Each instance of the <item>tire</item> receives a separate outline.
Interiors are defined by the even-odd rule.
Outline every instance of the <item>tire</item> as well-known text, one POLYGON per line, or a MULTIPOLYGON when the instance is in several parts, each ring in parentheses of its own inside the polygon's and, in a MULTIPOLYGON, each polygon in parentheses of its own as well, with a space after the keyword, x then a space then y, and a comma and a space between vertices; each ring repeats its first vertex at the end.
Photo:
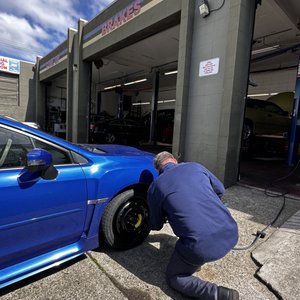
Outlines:
POLYGON ((120 194, 113 198, 107 206, 101 219, 100 234, 106 244, 111 248, 119 250, 124 250, 132 248, 142 243, 150 232, 148 224, 148 206, 145 197, 131 189, 120 194))
POLYGON ((116 141, 116 137, 113 133, 109 132, 107 134, 106 132, 105 139, 106 143, 112 144, 116 141))

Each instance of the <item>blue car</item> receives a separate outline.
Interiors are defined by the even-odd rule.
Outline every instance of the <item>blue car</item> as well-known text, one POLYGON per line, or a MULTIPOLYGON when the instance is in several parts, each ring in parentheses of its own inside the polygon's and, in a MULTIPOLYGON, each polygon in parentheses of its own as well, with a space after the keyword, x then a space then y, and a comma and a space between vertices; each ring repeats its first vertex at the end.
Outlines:
POLYGON ((5 117, 0 117, 0 283, 1 288, 76 257, 88 250, 97 248, 102 241, 114 249, 129 249, 143 242, 149 233, 146 197, 147 189, 158 174, 152 166, 153 154, 130 147, 115 145, 76 145, 5 117))

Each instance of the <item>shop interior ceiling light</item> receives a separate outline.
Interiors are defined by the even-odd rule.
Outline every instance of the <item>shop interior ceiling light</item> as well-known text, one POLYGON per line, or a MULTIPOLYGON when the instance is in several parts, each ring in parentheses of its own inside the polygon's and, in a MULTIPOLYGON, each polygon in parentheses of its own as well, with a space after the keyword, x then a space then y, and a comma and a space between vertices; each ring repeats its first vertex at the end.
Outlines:
POLYGON ((169 75, 176 74, 179 72, 176 70, 173 71, 165 72, 164 75, 169 75))
POLYGON ((124 86, 129 85, 130 85, 143 82, 148 80, 145 78, 143 79, 142 79, 130 82, 126 83, 124 83, 124 86))

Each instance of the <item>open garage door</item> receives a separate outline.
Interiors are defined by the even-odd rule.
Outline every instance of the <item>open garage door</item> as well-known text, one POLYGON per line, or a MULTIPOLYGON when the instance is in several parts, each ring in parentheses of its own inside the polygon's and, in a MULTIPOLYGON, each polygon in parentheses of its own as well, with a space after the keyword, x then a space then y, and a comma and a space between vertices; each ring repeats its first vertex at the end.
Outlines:
POLYGON ((62 138, 66 138, 66 74, 63 74, 51 80, 52 81, 45 82, 46 104, 46 131, 54 135, 58 136, 62 138))
POLYGON ((245 104, 245 115, 242 139, 240 173, 241 182, 264 187, 276 180, 283 178, 282 184, 288 187, 288 192, 300 195, 300 191, 297 187, 298 178, 300 171, 296 170, 291 176, 285 177, 292 170, 288 163, 288 150, 291 137, 292 109, 295 100, 294 96, 300 52, 300 34, 299 25, 294 17, 293 11, 300 11, 300 1, 292 0, 283 2, 274 0, 264 0, 257 9, 249 82, 248 97, 245 104))
POLYGON ((153 143, 171 148, 173 135, 174 115, 176 99, 176 83, 179 36, 179 24, 142 40, 113 53, 101 58, 101 65, 94 61, 93 68, 91 92, 92 97, 90 111, 90 141, 94 143, 102 142, 138 145, 153 143), (151 126, 155 112, 154 140, 151 140, 151 126), (154 102, 156 107, 154 112, 154 102))

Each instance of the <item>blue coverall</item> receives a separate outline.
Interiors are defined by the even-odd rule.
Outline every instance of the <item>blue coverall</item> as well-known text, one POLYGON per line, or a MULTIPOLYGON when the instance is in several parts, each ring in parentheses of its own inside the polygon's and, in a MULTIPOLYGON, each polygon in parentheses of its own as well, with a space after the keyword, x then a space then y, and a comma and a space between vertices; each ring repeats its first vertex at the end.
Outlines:
POLYGON ((150 228, 153 230, 160 230, 163 226, 167 217, 175 235, 179 238, 176 244, 174 252, 170 260, 166 273, 166 280, 170 286, 183 294, 193 298, 204 299, 216 299, 217 291, 217 284, 204 281, 199 278, 191 275, 195 272, 205 263, 217 260, 226 255, 235 245, 238 239, 238 228, 228 209, 224 205, 220 199, 224 192, 224 187, 217 177, 213 175, 210 171, 200 164, 191 162, 189 163, 168 163, 161 168, 159 177, 150 185, 148 192, 148 202, 150 214, 149 218, 150 228))

